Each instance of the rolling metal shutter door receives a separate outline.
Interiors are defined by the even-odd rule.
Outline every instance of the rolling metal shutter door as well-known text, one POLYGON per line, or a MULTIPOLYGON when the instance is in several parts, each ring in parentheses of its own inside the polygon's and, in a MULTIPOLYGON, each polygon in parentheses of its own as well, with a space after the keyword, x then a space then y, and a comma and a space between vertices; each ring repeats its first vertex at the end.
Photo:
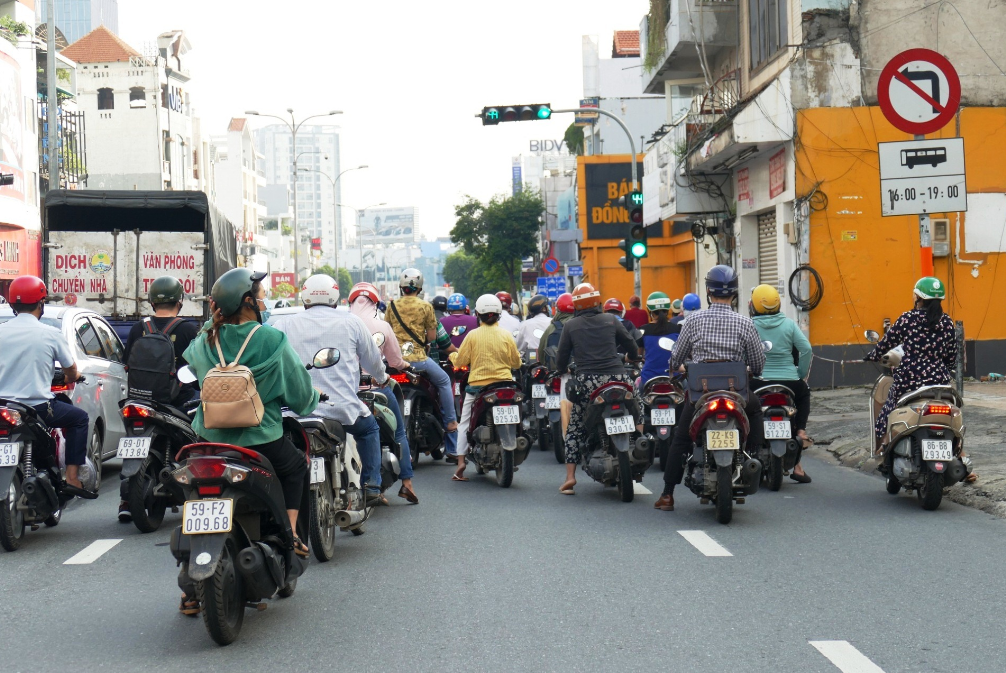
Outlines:
POLYGON ((758 232, 758 253, 759 283, 777 286, 779 281, 778 246, 776 219, 776 212, 773 210, 757 216, 758 232))

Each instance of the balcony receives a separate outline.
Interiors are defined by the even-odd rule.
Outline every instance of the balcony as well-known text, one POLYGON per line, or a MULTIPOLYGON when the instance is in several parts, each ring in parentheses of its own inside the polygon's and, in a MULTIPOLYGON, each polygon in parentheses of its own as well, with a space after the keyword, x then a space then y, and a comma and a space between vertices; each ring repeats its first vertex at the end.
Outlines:
POLYGON ((644 17, 640 25, 643 89, 645 93, 663 94, 665 81, 692 80, 703 77, 703 69, 699 57, 699 51, 703 52, 707 70, 722 51, 739 46, 739 20, 737 0, 669 0, 656 6, 658 10, 644 17))

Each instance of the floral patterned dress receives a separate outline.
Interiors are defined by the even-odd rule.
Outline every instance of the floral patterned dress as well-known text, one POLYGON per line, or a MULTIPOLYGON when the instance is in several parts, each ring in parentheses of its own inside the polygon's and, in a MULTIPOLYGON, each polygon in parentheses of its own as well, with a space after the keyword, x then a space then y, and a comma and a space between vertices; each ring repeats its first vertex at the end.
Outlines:
POLYGON ((887 399, 875 424, 875 434, 879 439, 886 433, 888 416, 902 396, 927 385, 945 385, 950 382, 955 369, 958 350, 953 320, 944 314, 934 327, 929 327, 925 309, 914 309, 903 314, 899 318, 864 359, 870 361, 879 361, 884 354, 899 345, 903 346, 904 352, 901 365, 895 369, 893 375, 894 381, 887 399))

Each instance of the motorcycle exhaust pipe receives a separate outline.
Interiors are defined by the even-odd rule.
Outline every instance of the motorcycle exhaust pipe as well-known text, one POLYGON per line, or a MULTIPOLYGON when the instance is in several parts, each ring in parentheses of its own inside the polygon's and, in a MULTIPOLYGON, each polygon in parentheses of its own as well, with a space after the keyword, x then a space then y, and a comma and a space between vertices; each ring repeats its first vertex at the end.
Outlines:
POLYGON ((527 449, 530 445, 529 440, 524 436, 519 436, 516 440, 516 449, 523 451, 527 449))
POLYGON ((634 446, 634 454, 637 459, 645 459, 648 457, 649 453, 653 446, 653 439, 647 435, 643 435, 635 439, 634 446))
POLYGON ((760 487, 762 470, 763 468, 761 461, 752 458, 745 462, 741 468, 742 476, 744 482, 745 494, 750 495, 757 493, 760 487))
POLYGON ((37 475, 26 478, 22 484, 22 491, 26 497, 28 505, 39 514, 46 515, 59 508, 59 501, 54 489, 48 479, 40 475, 37 475))
POLYGON ((362 511, 356 510, 340 510, 335 515, 335 521, 337 526, 342 529, 351 529, 357 527, 364 522, 366 514, 362 511))
POLYGON ((237 556, 238 568, 245 582, 246 596, 254 596, 255 600, 272 597, 279 588, 267 567, 264 553, 257 545, 243 549, 237 556))

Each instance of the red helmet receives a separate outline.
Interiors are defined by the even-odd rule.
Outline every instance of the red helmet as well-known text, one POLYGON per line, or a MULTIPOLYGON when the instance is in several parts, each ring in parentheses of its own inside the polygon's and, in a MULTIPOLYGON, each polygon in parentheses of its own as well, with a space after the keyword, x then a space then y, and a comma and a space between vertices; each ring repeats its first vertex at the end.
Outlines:
POLYGON ((505 311, 509 312, 511 308, 512 304, 512 297, 509 292, 501 291, 502 292, 497 292, 495 296, 499 299, 501 303, 504 310, 505 311))
POLYGON ((601 305, 600 293, 590 283, 581 283, 574 288, 572 295, 574 305, 577 310, 583 310, 597 307, 601 305))
POLYGON ((43 300, 47 297, 47 290, 45 284, 40 278, 33 276, 19 276, 11 282, 8 293, 8 303, 13 304, 33 304, 43 300))
POLYGON ((575 309, 573 302, 572 294, 568 293, 560 294, 556 301, 556 308, 559 313, 573 313, 575 309))
POLYGON ((366 297, 376 304, 380 302, 380 294, 378 290, 372 283, 362 282, 353 286, 349 298, 349 302, 353 303, 358 297, 362 296, 366 297))
POLYGON ((630 306, 636 308, 640 308, 641 304, 641 298, 637 295, 632 295, 630 298, 630 306))
POLYGON ((610 298, 604 302, 603 309, 604 313, 613 312, 617 312, 620 317, 624 315, 625 309, 621 301, 616 298, 610 298))

